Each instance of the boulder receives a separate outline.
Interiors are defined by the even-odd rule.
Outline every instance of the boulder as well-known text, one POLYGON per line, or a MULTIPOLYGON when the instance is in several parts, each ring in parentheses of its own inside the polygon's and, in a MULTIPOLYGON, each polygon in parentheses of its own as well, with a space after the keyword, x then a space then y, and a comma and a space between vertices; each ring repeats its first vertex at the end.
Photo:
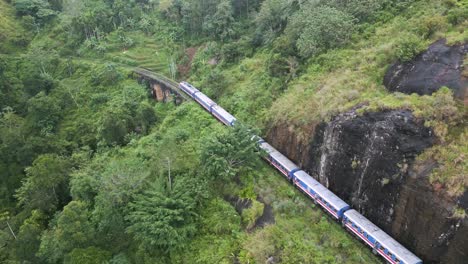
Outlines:
POLYGON ((456 97, 467 102, 468 90, 468 81, 463 65, 464 58, 468 50, 468 44, 448 46, 445 39, 441 39, 433 44, 424 52, 415 57, 412 61, 406 62, 395 62, 387 71, 384 78, 384 85, 389 91, 410 94, 415 93, 421 95, 429 95, 435 92, 442 87, 446 86, 453 90, 456 97))

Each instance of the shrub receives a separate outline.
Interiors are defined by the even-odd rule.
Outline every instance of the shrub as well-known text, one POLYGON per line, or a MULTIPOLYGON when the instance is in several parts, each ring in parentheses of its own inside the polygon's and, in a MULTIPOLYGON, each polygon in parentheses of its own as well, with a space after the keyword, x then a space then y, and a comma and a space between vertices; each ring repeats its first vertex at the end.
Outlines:
POLYGON ((442 145, 438 145, 425 152, 420 158, 424 160, 429 158, 436 160, 439 165, 436 169, 433 170, 430 176, 430 182, 434 183, 438 182, 444 185, 449 195, 456 197, 462 194, 467 190, 468 184, 468 168, 465 161, 466 159, 465 155, 468 153, 468 132, 465 128, 465 132, 460 135, 459 138, 452 142, 442 145))
POLYGON ((448 20, 452 25, 456 25, 460 24, 465 21, 468 20, 468 4, 462 5, 461 3, 460 5, 456 7, 449 10, 448 13, 447 18, 448 20))
POLYGON ((453 217, 462 219, 466 217, 467 215, 466 211, 462 208, 457 206, 454 210, 453 215, 453 217))
POLYGON ((264 208, 264 204, 255 200, 252 200, 252 205, 250 208, 246 209, 242 212, 242 219, 245 224, 246 224, 248 230, 254 227, 256 221, 259 217, 263 215, 264 208))
POLYGON ((416 36, 417 35, 410 34, 409 35, 403 36, 400 39, 396 44, 395 55, 399 60, 403 62, 407 62, 411 60, 418 54, 422 51, 424 50, 425 46, 421 39, 416 36))
POLYGON ((421 23, 418 30, 421 35, 425 38, 429 38, 435 33, 438 31, 445 30, 448 26, 446 18, 442 16, 429 16, 431 17, 426 17, 421 23))

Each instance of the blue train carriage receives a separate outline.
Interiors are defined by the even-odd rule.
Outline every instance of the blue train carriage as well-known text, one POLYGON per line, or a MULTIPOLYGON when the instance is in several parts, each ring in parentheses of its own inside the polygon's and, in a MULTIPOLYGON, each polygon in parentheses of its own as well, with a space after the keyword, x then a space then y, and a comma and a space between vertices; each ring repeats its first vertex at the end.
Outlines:
POLYGON ((199 90, 190 84, 186 82, 182 82, 180 83, 179 84, 179 88, 189 95, 189 96, 193 98, 195 93, 200 92, 199 90))
POLYGON ((236 118, 224 109, 218 105, 215 105, 211 107, 211 113, 219 120, 223 123, 228 126, 232 126, 235 124, 236 120, 236 118))
POLYGON ((315 201, 316 197, 316 193, 314 189, 317 187, 315 186, 321 185, 321 184, 304 171, 302 170, 294 172, 294 182, 295 186, 296 186, 305 193, 311 198, 315 201))
POLYGON ((336 219, 341 219, 344 212, 350 209, 350 206, 332 192, 322 185, 321 184, 313 187, 315 192, 315 201, 319 204, 329 213, 336 219))
POLYGON ((202 92, 198 92, 194 94, 193 98, 208 111, 211 113, 211 107, 215 106, 216 104, 216 103, 204 94, 202 92))
POLYGON ((422 264, 422 260, 420 259, 404 247, 378 227, 362 215, 355 210, 349 210, 344 213, 342 222, 344 226, 362 240, 370 247, 372 248, 374 253, 377 253, 384 257, 388 263, 397 264, 422 264))
POLYGON ((271 164, 276 168, 284 175, 289 179, 287 180, 292 180, 293 178, 293 173, 299 170, 298 166, 291 161, 269 144, 267 142, 264 142, 260 143, 260 148, 261 148, 267 152, 268 154, 266 158, 270 164, 271 164))

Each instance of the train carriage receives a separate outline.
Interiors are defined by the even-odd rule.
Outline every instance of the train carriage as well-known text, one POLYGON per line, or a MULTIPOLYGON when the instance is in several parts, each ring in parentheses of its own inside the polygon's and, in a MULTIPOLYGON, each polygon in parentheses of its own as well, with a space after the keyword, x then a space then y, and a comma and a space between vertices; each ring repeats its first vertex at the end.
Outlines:
POLYGON ((224 109, 218 105, 215 105, 211 107, 211 113, 218 119, 223 123, 228 126, 233 126, 236 120, 236 118, 224 109))
POLYGON ((318 185, 314 187, 316 194, 315 199, 318 204, 319 204, 336 219, 341 219, 343 215, 344 212, 350 208, 350 206, 332 192, 322 185, 318 185))
POLYGON ((194 94, 193 98, 200 104, 208 111, 211 113, 211 108, 216 105, 216 103, 204 94, 202 92, 198 92, 194 94))
POLYGON ((180 83, 179 84, 179 88, 182 90, 186 93, 193 98, 195 93, 200 92, 199 90, 190 84, 186 82, 182 82, 180 83))
POLYGON ((367 244, 371 247, 374 248, 376 245, 375 233, 381 229, 379 228, 355 210, 352 209, 345 212, 343 218, 342 222, 345 227, 356 235, 367 244))
POLYGON ((415 255, 382 230, 375 234, 377 242, 377 247, 376 249, 379 254, 386 259, 389 263, 396 264, 422 264, 422 260, 415 255))
POLYGON ((269 144, 265 142, 261 142, 263 143, 260 143, 260 148, 264 149, 268 154, 267 160, 276 168, 290 180, 293 178, 293 173, 299 170, 299 167, 282 154, 269 144))
POLYGON ((315 200, 316 196, 315 187, 321 184, 304 171, 302 170, 294 172, 294 184, 300 189, 313 199, 315 200))
POLYGON ((385 258, 389 263, 396 264, 422 264, 422 260, 420 259, 391 237, 365 217, 355 210, 353 209, 345 211, 342 222, 346 228, 352 232, 362 240, 376 252, 385 258))

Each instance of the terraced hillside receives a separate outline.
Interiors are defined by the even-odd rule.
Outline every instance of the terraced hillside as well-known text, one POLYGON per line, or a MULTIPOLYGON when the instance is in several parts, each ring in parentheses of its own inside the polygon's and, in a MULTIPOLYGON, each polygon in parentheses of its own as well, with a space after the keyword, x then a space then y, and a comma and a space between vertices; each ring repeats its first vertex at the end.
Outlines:
POLYGON ((174 64, 173 59, 171 56, 171 51, 157 40, 150 38, 145 38, 140 34, 133 33, 135 34, 128 34, 125 38, 129 41, 134 43, 129 48, 121 44, 123 39, 116 34, 110 34, 107 38, 111 52, 105 54, 105 58, 118 63, 145 68, 152 71, 163 73, 169 76, 171 74, 170 65, 174 64))

